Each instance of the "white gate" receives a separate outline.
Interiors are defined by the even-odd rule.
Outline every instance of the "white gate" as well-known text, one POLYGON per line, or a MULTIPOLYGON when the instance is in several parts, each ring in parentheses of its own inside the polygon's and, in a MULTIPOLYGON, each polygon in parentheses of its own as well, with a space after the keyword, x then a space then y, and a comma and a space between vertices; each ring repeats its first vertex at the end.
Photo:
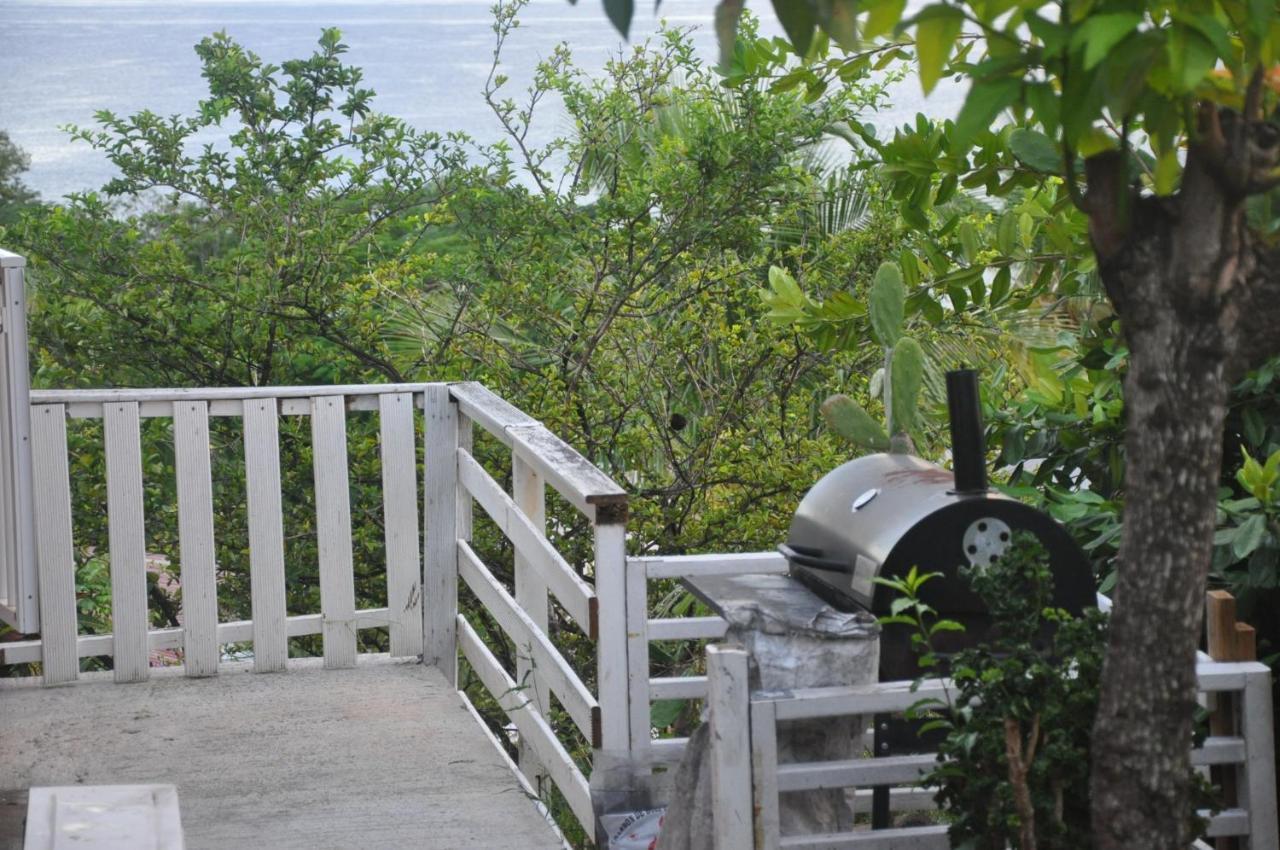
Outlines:
POLYGON ((0 364, 0 619, 23 633, 39 632, 38 582, 33 530, 29 387, 24 279, 25 258, 0 249, 0 364))

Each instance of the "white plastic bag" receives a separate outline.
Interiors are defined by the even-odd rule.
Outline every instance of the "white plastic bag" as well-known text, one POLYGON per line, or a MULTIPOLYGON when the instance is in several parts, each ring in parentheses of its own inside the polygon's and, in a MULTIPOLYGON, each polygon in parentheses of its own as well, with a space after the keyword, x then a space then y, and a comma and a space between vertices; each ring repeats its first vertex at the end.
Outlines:
POLYGON ((602 815, 601 820, 608 841, 607 850, 655 850, 666 807, 647 811, 602 815))

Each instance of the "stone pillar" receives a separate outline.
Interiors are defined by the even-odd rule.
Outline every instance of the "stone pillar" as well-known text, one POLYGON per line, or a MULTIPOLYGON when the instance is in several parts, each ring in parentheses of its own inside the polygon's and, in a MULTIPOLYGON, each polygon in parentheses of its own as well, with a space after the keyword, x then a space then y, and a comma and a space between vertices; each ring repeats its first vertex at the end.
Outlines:
MULTIPOLYGON (((689 588, 730 624, 725 641, 742 646, 750 653, 752 691, 788 691, 800 688, 858 685, 877 682, 879 661, 879 625, 870 613, 837 611, 788 575, 753 575, 688 581, 689 588)), ((713 846, 714 829, 709 791, 708 730, 705 724, 694 733, 677 775, 657 850, 700 850, 713 846)), ((870 742, 866 735, 871 718, 851 717, 781 723, 778 732, 778 762, 848 759, 869 755, 870 742)), ((782 794, 779 813, 782 834, 837 832, 853 828, 852 793, 841 789, 782 794)))

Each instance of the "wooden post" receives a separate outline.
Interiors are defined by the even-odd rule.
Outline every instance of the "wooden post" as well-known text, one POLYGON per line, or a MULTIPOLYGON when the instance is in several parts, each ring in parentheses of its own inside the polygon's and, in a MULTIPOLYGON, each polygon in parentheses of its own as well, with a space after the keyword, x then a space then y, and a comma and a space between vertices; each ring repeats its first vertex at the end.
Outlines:
MULTIPOLYGON (((549 605, 547 584, 516 546, 514 561, 514 590, 517 603, 544 634, 549 636, 549 605)), ((539 532, 545 534, 546 514, 545 484, 541 476, 513 450, 512 455, 512 491, 513 501, 539 532)), ((518 686, 523 687, 531 705, 543 718, 550 722, 550 694, 544 675, 537 670, 532 660, 532 647, 516 646, 516 679, 518 686)), ((539 764, 534 753, 522 743, 519 752, 519 763, 522 771, 541 796, 546 773, 539 764)))
MULTIPOLYGON (((1206 640, 1208 653, 1214 661, 1225 662, 1256 661, 1256 634, 1253 627, 1236 621, 1236 599, 1226 590, 1210 590, 1206 595, 1206 640)), ((1225 692, 1216 694, 1216 707, 1210 718, 1210 734, 1214 736, 1232 736, 1240 733, 1237 715, 1241 706, 1235 694, 1225 692)), ((1236 766, 1218 766, 1211 768, 1211 781, 1222 790, 1223 806, 1230 807, 1239 804, 1236 766)), ((1240 841, 1234 837, 1220 837, 1215 840, 1215 850, 1240 850, 1240 841)))
POLYGON ((595 524, 595 554, 594 573, 597 607, 593 630, 597 646, 598 691, 597 698, 601 708, 601 749, 617 755, 630 750, 630 700, 626 626, 627 618, 626 585, 625 523, 595 524))
POLYGON ((425 479, 424 542, 424 663, 439 667, 451 685, 457 686, 456 616, 457 612, 457 541, 463 534, 458 524, 461 493, 457 480, 457 452, 461 430, 460 417, 445 384, 430 384, 425 391, 424 475, 425 479))
POLYGON ((744 649, 722 645, 707 646, 708 704, 709 711, 713 815, 715 835, 715 850, 744 850, 753 846, 754 829, 749 721, 748 653, 744 649))

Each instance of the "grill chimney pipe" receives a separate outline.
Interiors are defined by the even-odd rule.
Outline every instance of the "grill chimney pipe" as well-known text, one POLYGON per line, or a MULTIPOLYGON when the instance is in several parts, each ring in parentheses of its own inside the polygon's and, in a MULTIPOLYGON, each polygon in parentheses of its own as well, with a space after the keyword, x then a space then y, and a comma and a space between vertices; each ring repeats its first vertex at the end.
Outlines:
POLYGON ((980 494, 988 491, 985 463, 985 443, 976 370, 960 369, 946 372, 946 381, 955 486, 954 492, 961 494, 980 494))

